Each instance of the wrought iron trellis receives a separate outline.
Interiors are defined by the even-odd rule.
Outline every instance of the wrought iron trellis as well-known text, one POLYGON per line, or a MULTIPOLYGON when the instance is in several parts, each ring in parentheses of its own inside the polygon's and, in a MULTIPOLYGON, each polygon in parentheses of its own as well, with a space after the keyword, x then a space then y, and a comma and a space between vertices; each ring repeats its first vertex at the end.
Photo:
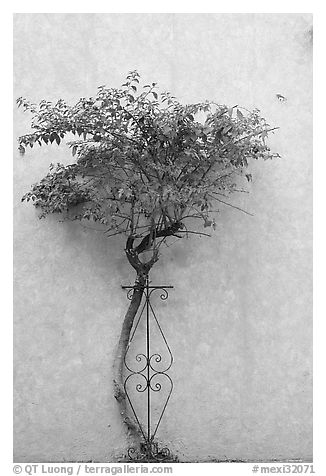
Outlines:
MULTIPOLYGON (((173 357, 172 353, 152 305, 151 297, 154 292, 159 291, 161 300, 166 300, 168 297, 168 290, 174 287, 169 285, 155 286, 150 284, 149 278, 147 278, 139 313, 134 325, 129 341, 124 358, 124 364, 126 376, 124 380, 124 390, 132 412, 138 425, 142 437, 142 441, 139 448, 131 447, 128 450, 128 457, 134 461, 142 461, 146 462, 165 461, 171 458, 170 450, 166 447, 160 448, 155 438, 173 389, 173 383, 171 378, 167 373, 171 367, 173 362, 173 357), (164 380, 168 386, 165 400, 155 423, 153 421, 152 400, 153 392, 161 392, 164 380), (143 323, 145 326, 145 347, 144 352, 136 354, 132 363, 130 361, 130 351, 135 340, 135 335, 139 330, 143 323), (132 381, 134 381, 134 388, 138 393, 146 396, 146 408, 145 417, 143 421, 137 413, 135 403, 132 398, 131 387, 132 381), (158 352, 152 353, 151 344, 151 338, 152 330, 155 325, 167 353, 167 358, 165 362, 162 356, 162 352, 158 352)), ((131 300, 135 286, 122 286, 123 289, 128 289, 127 298, 131 300)))

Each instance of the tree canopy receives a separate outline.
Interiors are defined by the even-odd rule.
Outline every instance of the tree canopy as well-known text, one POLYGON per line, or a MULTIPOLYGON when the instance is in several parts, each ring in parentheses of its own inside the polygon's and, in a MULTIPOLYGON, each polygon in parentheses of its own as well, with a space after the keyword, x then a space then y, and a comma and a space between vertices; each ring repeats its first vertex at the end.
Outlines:
POLYGON ((24 196, 21 200, 31 200, 40 211, 40 217, 59 212, 74 220, 90 220, 101 223, 107 235, 124 234, 127 238, 127 257, 136 270, 140 265, 139 254, 152 249, 153 254, 150 266, 157 260, 159 247, 170 236, 186 236, 190 233, 198 233, 198 227, 192 231, 187 225, 195 220, 205 228, 216 227, 213 213, 217 203, 225 203, 225 197, 239 190, 239 180, 250 181, 252 177, 248 170, 250 159, 271 159, 279 154, 272 153, 266 142, 269 133, 274 130, 260 114, 258 108, 250 111, 238 106, 229 107, 208 101, 184 105, 168 92, 159 92, 156 83, 141 85, 138 71, 132 71, 127 76, 125 83, 119 88, 99 87, 95 96, 90 98, 81 98, 75 105, 69 106, 62 98, 55 103, 43 100, 37 106, 20 97, 16 102, 32 115, 32 132, 19 138, 19 150, 24 155, 26 148, 55 142, 59 145, 66 136, 71 139, 68 143, 74 160, 70 165, 52 164, 49 173, 24 196))

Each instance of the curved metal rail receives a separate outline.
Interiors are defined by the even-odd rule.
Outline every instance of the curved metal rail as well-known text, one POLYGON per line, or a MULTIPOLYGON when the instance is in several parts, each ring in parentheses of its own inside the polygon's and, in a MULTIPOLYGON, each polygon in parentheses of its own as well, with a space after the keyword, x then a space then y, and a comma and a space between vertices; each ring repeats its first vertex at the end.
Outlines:
MULTIPOLYGON (((139 448, 132 447, 128 449, 128 456, 131 461, 162 462, 171 458, 170 450, 166 447, 160 448, 155 438, 173 390, 173 381, 167 373, 173 364, 173 357, 172 353, 152 305, 151 298, 156 291, 161 291, 160 296, 161 300, 166 300, 168 296, 168 290, 174 286, 151 286, 148 278, 143 292, 144 302, 140 308, 139 314, 132 331, 124 358, 124 363, 126 376, 124 380, 124 390, 129 404, 140 430, 143 440, 139 448), (132 363, 128 358, 137 333, 141 331, 139 324, 145 322, 145 348, 143 352, 137 353, 132 363), (142 420, 137 413, 132 396, 132 390, 144 395, 146 399, 146 417, 142 420), (151 330, 156 326, 167 356, 165 361, 162 356, 162 350, 152 353, 151 346, 151 330), (152 392, 162 392, 163 386, 167 390, 160 412, 156 418, 152 411, 152 392)), ((135 286, 122 286, 123 289, 128 289, 127 298, 131 300, 135 286)))

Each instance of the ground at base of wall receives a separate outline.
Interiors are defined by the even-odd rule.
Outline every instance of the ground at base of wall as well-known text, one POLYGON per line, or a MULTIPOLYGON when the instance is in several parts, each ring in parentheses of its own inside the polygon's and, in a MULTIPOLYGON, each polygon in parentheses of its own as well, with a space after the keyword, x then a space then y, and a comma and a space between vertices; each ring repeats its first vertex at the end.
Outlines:
POLYGON ((303 459, 299 458, 301 459, 269 459, 265 460, 255 459, 214 459, 205 460, 187 461, 189 463, 268 463, 266 464, 273 463, 303 463, 301 464, 308 463, 313 463, 313 459, 311 458, 303 459))
MULTIPOLYGON (((210 458, 212 459, 193 460, 181 461, 176 457, 173 459, 162 461, 149 461, 161 464, 174 463, 186 463, 190 464, 203 463, 253 463, 261 464, 264 463, 268 464, 272 463, 283 464, 289 463, 312 464, 314 459, 311 457, 303 459, 302 458, 292 459, 264 459, 266 460, 258 459, 218 459, 210 458)), ((32 461, 35 463, 60 464, 58 463, 73 464, 85 464, 89 463, 98 464, 117 464, 128 463, 128 464, 144 462, 145 461, 132 460, 127 458, 123 459, 122 458, 117 461, 89 460, 76 460, 66 461, 68 460, 60 461, 32 461)), ((15 460, 14 463, 18 463, 15 460)))

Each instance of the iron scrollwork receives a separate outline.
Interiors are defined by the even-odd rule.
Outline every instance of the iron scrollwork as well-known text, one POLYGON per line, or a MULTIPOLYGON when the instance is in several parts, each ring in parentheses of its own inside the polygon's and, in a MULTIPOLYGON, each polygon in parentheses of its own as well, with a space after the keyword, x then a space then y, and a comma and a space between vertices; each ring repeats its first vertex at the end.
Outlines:
MULTIPOLYGON (((168 290, 174 286, 150 286, 148 278, 144 290, 144 301, 141 307, 132 332, 130 338, 124 358, 125 371, 127 375, 124 381, 124 390, 129 404, 142 436, 142 442, 139 448, 132 447, 128 449, 128 459, 134 461, 161 462, 172 459, 170 451, 167 447, 160 448, 155 438, 173 389, 173 383, 171 378, 167 373, 173 362, 173 357, 172 353, 152 305, 151 298, 154 292, 159 291, 161 301, 169 298, 168 290), (130 352, 136 333, 145 322, 145 351, 137 353, 130 362, 130 352), (137 413, 132 394, 132 390, 147 397, 145 418, 141 418, 137 413), (157 335, 161 338, 166 355, 165 360, 161 352, 151 352, 151 332, 154 325, 158 331, 157 335), (153 395, 160 393, 165 388, 164 400, 159 413, 154 420, 152 408, 153 395)), ((122 286, 123 289, 127 289, 127 298, 131 300, 135 286, 122 286)))

